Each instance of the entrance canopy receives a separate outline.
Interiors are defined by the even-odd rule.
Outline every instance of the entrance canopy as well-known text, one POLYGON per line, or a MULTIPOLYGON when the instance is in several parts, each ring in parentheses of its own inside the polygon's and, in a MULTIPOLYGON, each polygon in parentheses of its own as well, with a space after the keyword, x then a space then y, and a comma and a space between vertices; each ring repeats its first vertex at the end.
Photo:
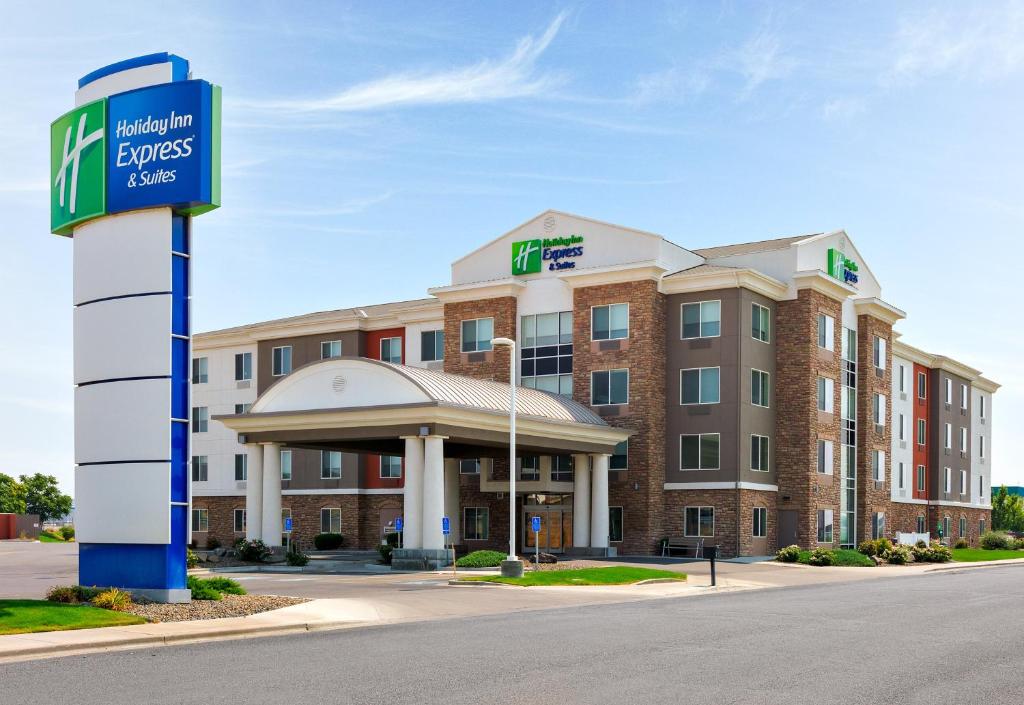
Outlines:
MULTIPOLYGON (((510 385, 356 357, 342 357, 314 362, 297 369, 265 390, 247 413, 214 417, 241 435, 243 443, 277 443, 292 447, 402 455, 406 446, 400 438, 412 436, 445 436, 445 456, 458 458, 502 457, 508 450, 510 385)), ((557 455, 574 453, 609 454, 632 434, 630 430, 612 427, 587 407, 563 396, 521 387, 517 389, 517 446, 524 454, 557 455)))

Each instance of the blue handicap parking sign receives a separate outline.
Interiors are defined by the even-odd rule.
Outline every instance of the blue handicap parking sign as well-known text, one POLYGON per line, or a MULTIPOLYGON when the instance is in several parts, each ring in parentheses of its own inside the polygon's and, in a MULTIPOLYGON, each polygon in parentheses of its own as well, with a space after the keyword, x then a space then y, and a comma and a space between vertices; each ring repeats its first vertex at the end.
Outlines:
POLYGON ((451 532, 450 521, 449 517, 445 516, 442 519, 442 531, 444 535, 450 535, 451 532))
POLYGON ((538 516, 533 516, 531 519, 532 528, 533 532, 538 533, 541 528, 541 518, 538 516))
POLYGON ((284 531, 288 532, 292 531, 292 517, 286 517, 284 521, 284 531))
POLYGON ((398 532, 402 532, 403 528, 403 518, 399 516, 395 520, 395 530, 398 532))

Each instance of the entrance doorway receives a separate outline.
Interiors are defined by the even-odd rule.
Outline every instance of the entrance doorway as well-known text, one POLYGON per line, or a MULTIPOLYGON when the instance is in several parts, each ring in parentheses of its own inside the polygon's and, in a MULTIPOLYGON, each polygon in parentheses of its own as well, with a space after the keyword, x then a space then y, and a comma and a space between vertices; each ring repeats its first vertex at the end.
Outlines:
POLYGON ((797 544, 797 512, 794 510, 780 510, 778 513, 778 545, 781 547, 797 544))
POLYGON ((522 530, 522 544, 526 553, 533 552, 538 544, 541 551, 555 554, 562 553, 573 546, 572 527, 573 518, 571 494, 529 494, 524 497, 521 526, 522 530), (533 516, 540 517, 541 522, 540 530, 535 536, 531 526, 533 516))

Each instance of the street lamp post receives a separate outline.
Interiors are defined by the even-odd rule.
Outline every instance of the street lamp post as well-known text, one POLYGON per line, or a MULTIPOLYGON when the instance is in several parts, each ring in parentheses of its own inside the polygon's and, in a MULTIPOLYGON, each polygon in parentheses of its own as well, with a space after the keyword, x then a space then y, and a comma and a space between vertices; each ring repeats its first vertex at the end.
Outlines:
POLYGON ((509 541, 509 551, 506 559, 502 564, 502 575, 508 577, 521 577, 523 573, 523 564, 517 557, 515 549, 516 509, 516 491, 515 487, 516 477, 516 345, 514 340, 502 337, 491 339, 492 347, 508 347, 510 352, 510 406, 509 410, 510 420, 509 455, 510 466, 509 470, 510 518, 509 541))

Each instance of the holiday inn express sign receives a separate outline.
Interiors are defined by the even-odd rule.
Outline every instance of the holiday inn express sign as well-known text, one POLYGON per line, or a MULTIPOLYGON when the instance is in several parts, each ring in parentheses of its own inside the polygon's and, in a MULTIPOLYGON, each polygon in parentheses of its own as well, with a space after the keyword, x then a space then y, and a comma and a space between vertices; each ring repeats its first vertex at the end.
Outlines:
POLYGON ((182 213, 196 215, 220 206, 220 87, 201 80, 187 80, 154 85, 111 95, 78 107, 51 123, 51 232, 68 235, 76 225, 104 215, 166 205, 182 213))

